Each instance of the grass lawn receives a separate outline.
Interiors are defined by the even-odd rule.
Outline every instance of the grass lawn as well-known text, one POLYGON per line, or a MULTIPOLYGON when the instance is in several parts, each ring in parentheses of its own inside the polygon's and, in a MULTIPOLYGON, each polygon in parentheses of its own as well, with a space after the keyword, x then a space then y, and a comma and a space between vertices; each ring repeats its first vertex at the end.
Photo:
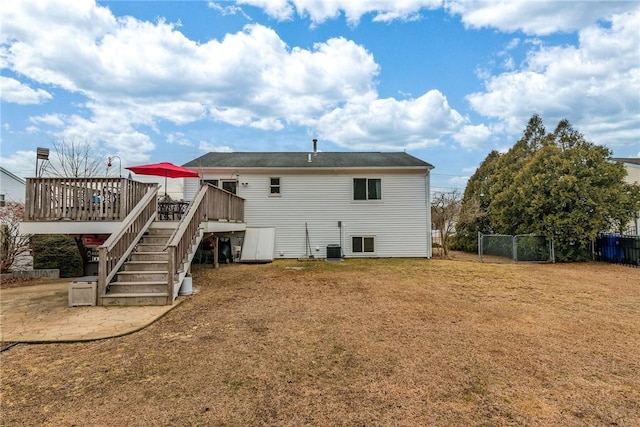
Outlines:
POLYGON ((395 426, 534 425, 640 426, 640 269, 595 263, 543 265, 482 264, 460 255, 455 260, 349 260, 342 263, 281 261, 265 265, 233 265, 214 270, 209 267, 193 268, 196 294, 150 327, 129 336, 88 343, 45 345, 18 345, 0 355, 1 425, 99 426, 143 425, 262 426, 395 426))

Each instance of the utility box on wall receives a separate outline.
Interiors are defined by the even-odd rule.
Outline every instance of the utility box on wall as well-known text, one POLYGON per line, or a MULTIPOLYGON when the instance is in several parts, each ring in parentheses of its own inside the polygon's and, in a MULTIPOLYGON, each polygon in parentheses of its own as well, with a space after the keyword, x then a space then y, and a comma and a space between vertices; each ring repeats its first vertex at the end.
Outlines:
POLYGON ((80 306, 95 306, 97 299, 97 288, 98 276, 83 276, 85 277, 76 278, 73 282, 69 284, 68 303, 69 307, 80 306))

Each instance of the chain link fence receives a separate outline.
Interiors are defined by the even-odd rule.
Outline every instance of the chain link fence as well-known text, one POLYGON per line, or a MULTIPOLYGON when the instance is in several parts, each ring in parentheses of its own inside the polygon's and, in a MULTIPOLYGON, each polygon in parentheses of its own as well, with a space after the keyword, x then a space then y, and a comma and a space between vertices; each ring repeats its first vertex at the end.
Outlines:
POLYGON ((555 262, 555 256, 553 244, 553 240, 544 235, 522 234, 518 235, 486 234, 478 233, 478 253, 480 262, 521 262, 544 263, 551 263, 555 262))

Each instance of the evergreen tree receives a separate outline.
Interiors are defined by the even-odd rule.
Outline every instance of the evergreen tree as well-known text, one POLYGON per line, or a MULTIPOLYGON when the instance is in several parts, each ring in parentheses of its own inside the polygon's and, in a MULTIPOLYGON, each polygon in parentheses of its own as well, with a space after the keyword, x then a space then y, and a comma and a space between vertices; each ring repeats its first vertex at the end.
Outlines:
POLYGON ((619 230, 640 208, 640 186, 624 183, 625 170, 622 165, 610 161, 610 149, 589 142, 565 120, 560 121, 553 133, 547 134, 539 116, 532 116, 522 138, 505 154, 490 153, 476 173, 470 180, 465 191, 463 204, 478 199, 478 194, 490 194, 481 204, 488 214, 479 221, 460 224, 459 229, 465 232, 458 237, 456 247, 473 251, 477 245, 477 232, 508 234, 542 234, 553 238, 556 252, 556 259, 560 261, 572 261, 589 259, 591 242, 600 231, 619 230))

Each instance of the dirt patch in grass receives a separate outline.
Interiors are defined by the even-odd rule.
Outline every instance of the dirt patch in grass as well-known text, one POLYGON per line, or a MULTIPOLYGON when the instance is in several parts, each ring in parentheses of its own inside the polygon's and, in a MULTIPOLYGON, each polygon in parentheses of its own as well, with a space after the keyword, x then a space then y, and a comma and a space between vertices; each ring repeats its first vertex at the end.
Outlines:
POLYGON ((133 335, 90 343, 50 345, 18 345, 1 354, 2 425, 202 425, 238 426, 257 425, 297 426, 306 425, 392 426, 451 425, 640 425, 640 270, 596 263, 554 265, 480 264, 460 256, 450 260, 351 260, 341 263, 281 261, 266 265, 233 265, 214 270, 204 266, 193 271, 197 293, 156 323, 133 335))

